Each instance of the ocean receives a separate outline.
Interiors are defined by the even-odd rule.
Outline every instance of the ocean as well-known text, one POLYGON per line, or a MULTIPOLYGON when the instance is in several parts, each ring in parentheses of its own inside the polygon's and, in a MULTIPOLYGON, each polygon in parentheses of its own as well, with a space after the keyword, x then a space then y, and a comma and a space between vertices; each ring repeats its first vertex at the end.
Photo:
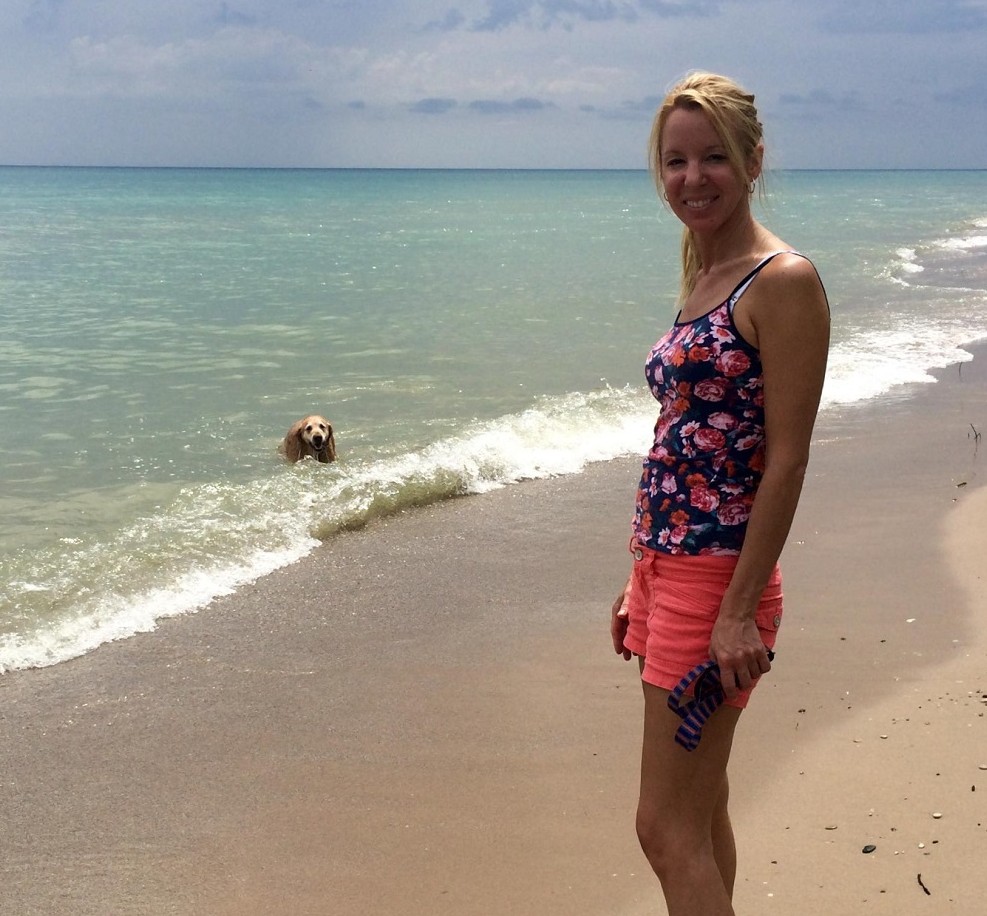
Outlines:
MULTIPOLYGON (((645 171, 432 171, 0 168, 0 672, 59 663, 151 628, 163 617, 186 614, 380 516, 537 477, 576 473, 587 463, 646 452, 656 412, 641 369, 650 346, 675 316, 679 225, 661 205, 645 171), (295 418, 324 413, 335 426, 339 462, 284 464, 276 446, 295 418)), ((987 337, 987 172, 787 172, 771 174, 758 218, 815 262, 827 287, 833 314, 833 345, 822 410, 846 411, 879 397, 906 397, 936 369, 971 358, 963 346, 987 337)))

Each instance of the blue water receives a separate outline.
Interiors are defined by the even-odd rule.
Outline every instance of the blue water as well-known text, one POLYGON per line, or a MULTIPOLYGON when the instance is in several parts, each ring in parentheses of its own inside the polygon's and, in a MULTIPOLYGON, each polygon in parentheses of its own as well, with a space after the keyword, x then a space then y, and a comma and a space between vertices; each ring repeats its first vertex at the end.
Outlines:
MULTIPOLYGON (((153 626, 160 617, 189 611, 303 555, 332 534, 387 512, 538 476, 576 472, 588 462, 646 450, 655 410, 640 373, 643 356, 674 313, 679 227, 660 205, 646 172, 296 171, 0 168, 0 556, 0 670, 54 663, 153 626), (314 411, 331 418, 342 460, 331 466, 280 463, 275 448, 291 421, 314 411)), ((987 172, 786 172, 772 176, 760 217, 789 243, 814 257, 834 306, 834 343, 823 409, 842 409, 931 378, 928 371, 968 357, 961 345, 987 336, 987 172)))

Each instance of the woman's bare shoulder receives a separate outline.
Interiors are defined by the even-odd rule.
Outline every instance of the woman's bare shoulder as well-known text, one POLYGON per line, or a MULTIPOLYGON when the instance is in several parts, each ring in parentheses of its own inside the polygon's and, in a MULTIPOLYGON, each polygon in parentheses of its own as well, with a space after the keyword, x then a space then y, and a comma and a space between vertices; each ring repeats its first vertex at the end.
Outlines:
POLYGON ((755 294, 753 298, 759 305, 776 306, 790 306, 793 301, 803 303, 805 307, 822 306, 828 312, 828 303, 821 278, 812 260, 806 255, 790 250, 786 250, 777 255, 764 269, 758 283, 752 290, 755 294))

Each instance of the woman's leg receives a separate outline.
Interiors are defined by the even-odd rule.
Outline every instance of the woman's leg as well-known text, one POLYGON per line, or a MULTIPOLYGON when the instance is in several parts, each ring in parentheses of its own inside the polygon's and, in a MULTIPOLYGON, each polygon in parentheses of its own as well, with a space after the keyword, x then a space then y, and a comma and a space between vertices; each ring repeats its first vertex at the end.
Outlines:
POLYGON ((737 857, 733 831, 728 809, 729 789, 728 780, 725 774, 723 782, 723 790, 713 812, 712 829, 712 840, 715 860, 728 894, 732 898, 736 875, 737 857))
POLYGON ((728 787, 726 770, 740 709, 723 706, 704 724, 701 744, 690 753, 673 740, 681 721, 667 706, 668 692, 644 682, 645 708, 640 797, 637 818, 637 829, 642 848, 661 883, 670 916, 734 916, 731 900, 735 869, 733 836, 727 811, 728 787))

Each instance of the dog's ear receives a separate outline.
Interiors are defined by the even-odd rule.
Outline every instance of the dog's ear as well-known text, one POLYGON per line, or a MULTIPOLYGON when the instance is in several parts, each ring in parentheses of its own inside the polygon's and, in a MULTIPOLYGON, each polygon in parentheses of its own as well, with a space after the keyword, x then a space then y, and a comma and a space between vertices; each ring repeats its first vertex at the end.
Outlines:
POLYGON ((336 446, 332 424, 329 424, 328 429, 328 437, 326 445, 326 451, 329 462, 334 462, 337 457, 336 446))
POLYGON ((303 454, 303 441, 301 436, 303 421, 296 421, 286 434, 282 444, 281 450, 285 457, 289 462, 294 463, 300 460, 303 454))

